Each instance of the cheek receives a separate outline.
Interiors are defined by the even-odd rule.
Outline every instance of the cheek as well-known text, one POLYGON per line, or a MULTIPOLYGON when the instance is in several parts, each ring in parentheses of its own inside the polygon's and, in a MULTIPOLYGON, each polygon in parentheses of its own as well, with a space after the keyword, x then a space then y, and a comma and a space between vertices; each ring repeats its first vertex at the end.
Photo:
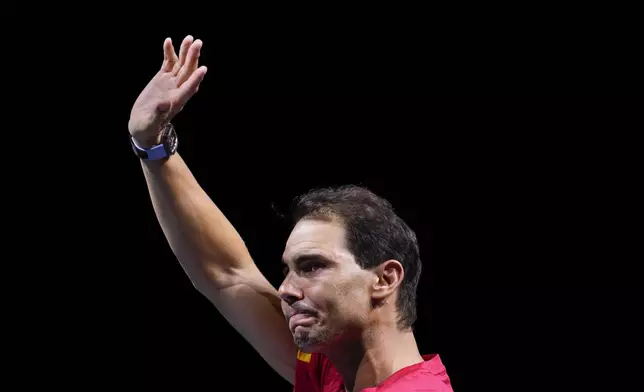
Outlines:
POLYGON ((351 291, 347 288, 346 284, 340 283, 335 284, 327 282, 309 288, 307 293, 308 301, 327 319, 334 319, 346 317, 347 310, 349 310, 354 306, 352 302, 351 291))
POLYGON ((339 314, 344 318, 352 319, 356 320, 361 319, 367 314, 370 308, 370 300, 367 288, 362 281, 351 281, 336 285, 335 284, 334 290, 335 306, 339 314))
POLYGON ((364 284, 360 284, 353 287, 351 291, 348 293, 347 297, 356 311, 360 312, 360 316, 366 315, 369 311, 371 307, 371 301, 368 289, 364 284))
POLYGON ((305 294, 308 300, 314 307, 328 318, 332 319, 339 318, 345 319, 349 318, 353 319, 362 318, 369 312, 371 302, 368 287, 368 283, 363 279, 353 277, 353 279, 335 279, 333 284, 329 281, 314 285, 308 287, 305 294))

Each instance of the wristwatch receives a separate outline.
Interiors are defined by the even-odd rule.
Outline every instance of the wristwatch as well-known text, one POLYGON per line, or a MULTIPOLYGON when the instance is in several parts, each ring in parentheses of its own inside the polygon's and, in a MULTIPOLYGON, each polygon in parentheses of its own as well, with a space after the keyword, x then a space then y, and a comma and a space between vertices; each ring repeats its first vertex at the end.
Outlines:
POLYGON ((168 121, 161 132, 160 144, 154 146, 148 149, 145 149, 137 145, 133 137, 130 134, 130 140, 133 151, 139 158, 147 160, 160 160, 168 157, 176 153, 178 145, 178 139, 173 125, 168 121))

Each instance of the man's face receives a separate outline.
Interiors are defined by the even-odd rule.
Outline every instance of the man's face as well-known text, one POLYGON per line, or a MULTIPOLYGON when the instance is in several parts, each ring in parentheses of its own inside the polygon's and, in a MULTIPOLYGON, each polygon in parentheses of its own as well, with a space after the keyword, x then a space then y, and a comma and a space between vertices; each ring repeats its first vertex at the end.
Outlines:
POLYGON ((308 219, 297 222, 287 242, 283 258, 289 270, 279 290, 282 301, 282 309, 296 344, 302 350, 308 352, 320 351, 326 344, 346 338, 359 331, 367 323, 370 309, 370 287, 375 278, 374 273, 361 269, 346 246, 345 231, 342 223, 308 219))

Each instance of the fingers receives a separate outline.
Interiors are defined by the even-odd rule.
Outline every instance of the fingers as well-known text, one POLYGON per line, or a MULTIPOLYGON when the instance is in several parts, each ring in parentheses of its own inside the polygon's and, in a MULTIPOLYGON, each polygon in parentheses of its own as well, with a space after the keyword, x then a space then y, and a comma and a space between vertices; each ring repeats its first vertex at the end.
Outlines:
POLYGON ((179 59, 178 66, 180 67, 184 65, 188 52, 188 51, 192 44, 194 39, 191 35, 187 35, 184 39, 181 45, 179 55, 179 59))
POLYGON ((179 107, 183 107, 188 100, 197 92, 200 84, 203 80, 207 71, 207 66, 201 66, 191 74, 187 81, 179 88, 179 93, 177 101, 179 107))
POLYGON ((162 71, 166 72, 170 72, 174 68, 177 61, 177 57, 173 46, 171 38, 166 38, 163 45, 164 56, 164 60, 162 66, 162 71))
POLYGON ((196 40, 189 48, 186 55, 186 58, 177 76, 177 86, 179 87, 188 80, 197 68, 198 64, 198 60, 200 56, 200 52, 202 45, 202 40, 196 40))

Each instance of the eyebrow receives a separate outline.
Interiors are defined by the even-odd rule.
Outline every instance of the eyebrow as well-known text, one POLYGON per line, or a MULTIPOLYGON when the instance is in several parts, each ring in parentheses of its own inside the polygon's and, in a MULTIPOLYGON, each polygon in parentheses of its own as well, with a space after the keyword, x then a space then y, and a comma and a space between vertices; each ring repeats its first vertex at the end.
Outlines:
MULTIPOLYGON (((331 261, 327 258, 319 254, 315 253, 310 253, 312 254, 303 254, 298 256, 293 260, 293 264, 295 265, 300 264, 305 262, 314 261, 320 262, 320 261, 324 262, 328 262, 331 261)), ((286 260, 282 259, 282 263, 285 265, 289 264, 286 260)))

